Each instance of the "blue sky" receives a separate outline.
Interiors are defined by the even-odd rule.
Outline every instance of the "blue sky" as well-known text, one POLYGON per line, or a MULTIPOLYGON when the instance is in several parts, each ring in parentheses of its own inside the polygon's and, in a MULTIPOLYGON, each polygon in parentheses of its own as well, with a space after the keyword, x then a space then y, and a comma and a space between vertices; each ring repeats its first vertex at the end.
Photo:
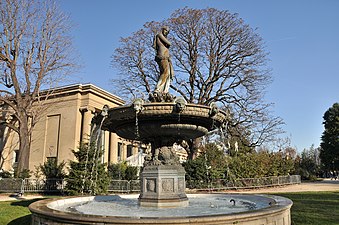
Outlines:
POLYGON ((73 82, 92 83, 108 91, 114 90, 110 81, 117 73, 110 65, 110 58, 115 48, 119 46, 119 38, 130 36, 133 32, 141 29, 144 23, 150 21, 161 21, 169 17, 175 9, 186 7, 201 9, 211 7, 236 13, 248 24, 253 28, 258 28, 258 32, 263 38, 267 46, 266 50, 270 53, 268 65, 272 68, 273 83, 267 88, 266 100, 275 104, 273 110, 274 115, 282 117, 286 124, 283 128, 286 132, 285 136, 290 137, 293 145, 300 153, 304 148, 308 148, 313 144, 318 147, 323 130, 322 117, 325 111, 334 103, 339 101, 339 7, 339 1, 335 0, 219 0, 135 0, 114 1, 110 0, 59 0, 61 7, 66 13, 70 13, 72 22, 76 25, 72 32, 74 39, 74 45, 78 52, 83 68, 73 76, 73 82))

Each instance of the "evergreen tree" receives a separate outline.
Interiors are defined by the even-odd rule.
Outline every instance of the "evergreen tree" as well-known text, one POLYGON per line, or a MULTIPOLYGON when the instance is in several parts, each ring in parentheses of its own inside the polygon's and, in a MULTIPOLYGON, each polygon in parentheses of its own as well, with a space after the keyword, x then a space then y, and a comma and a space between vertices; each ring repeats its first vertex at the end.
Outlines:
POLYGON ((81 143, 78 150, 72 150, 72 151, 76 158, 76 161, 70 161, 70 170, 69 175, 67 181, 66 190, 69 194, 73 195, 84 194, 89 194, 93 195, 106 193, 110 180, 108 174, 106 170, 106 165, 102 161, 102 156, 103 152, 102 149, 97 149, 96 145, 93 141, 91 144, 85 143, 81 143))
POLYGON ((321 140, 321 145, 320 158, 323 166, 325 170, 339 170, 339 103, 336 103, 326 111, 323 117, 324 121, 323 123, 325 129, 322 135, 321 140))
POLYGON ((53 190, 58 190, 58 188, 62 183, 62 179, 66 178, 66 174, 64 171, 64 167, 66 163, 64 161, 59 164, 58 164, 56 159, 54 158, 48 158, 46 162, 42 165, 40 164, 38 168, 42 173, 46 179, 45 182, 45 189, 50 191, 53 190))
POLYGON ((301 174, 302 179, 315 180, 320 171, 319 166, 318 160, 318 156, 319 148, 314 148, 314 144, 308 149, 304 149, 301 154, 301 155, 298 159, 296 165, 296 171, 300 176, 301 174))
POLYGON ((44 164, 39 166, 40 169, 46 179, 62 179, 66 177, 66 175, 64 171, 65 164, 67 164, 64 161, 59 164, 58 165, 56 159, 52 158, 48 158, 46 162, 44 164))

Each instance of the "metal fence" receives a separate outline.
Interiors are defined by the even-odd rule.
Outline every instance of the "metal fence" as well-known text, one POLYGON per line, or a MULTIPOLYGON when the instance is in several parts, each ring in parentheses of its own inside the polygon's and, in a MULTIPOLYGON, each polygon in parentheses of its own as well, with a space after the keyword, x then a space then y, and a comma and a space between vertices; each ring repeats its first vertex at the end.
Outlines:
POLYGON ((126 193, 135 192, 139 192, 140 190, 140 180, 133 180, 129 181, 125 180, 112 180, 108 188, 108 191, 111 192, 122 192, 126 193))
POLYGON ((0 192, 21 192, 21 189, 23 185, 23 180, 19 178, 0 178, 0 192))
POLYGON ((65 190, 64 189, 66 181, 62 179, 29 179, 9 178, 0 178, 0 192, 15 192, 19 193, 34 192, 46 192, 53 193, 51 192, 61 193, 65 190))
POLYGON ((64 191, 65 183, 66 185, 66 180, 60 179, 24 179, 23 182, 21 190, 21 193, 30 192, 54 192, 61 193, 64 191))
POLYGON ((272 177, 250 178, 246 178, 236 179, 232 181, 224 179, 219 179, 214 181, 206 182, 199 181, 193 180, 194 181, 188 180, 186 182, 186 187, 192 189, 208 189, 221 190, 234 189, 251 188, 255 188, 268 187, 284 185, 299 184, 301 183, 301 179, 300 175, 292 175, 290 176, 276 176, 272 177))
MULTIPOLYGON (((269 177, 255 178, 249 178, 237 179, 233 181, 222 179, 209 182, 198 181, 194 180, 186 180, 186 187, 190 189, 203 190, 223 190, 232 189, 251 188, 255 188, 275 186, 295 184, 301 184, 301 179, 299 175, 292 175, 290 176, 269 177)), ((48 179, 44 180, 40 179, 26 179, 4 178, 0 178, 0 192, 16 192, 20 193, 33 192, 63 193, 66 184, 66 180, 58 179, 48 179)), ((109 192, 123 193, 138 192, 140 191, 140 181, 138 180, 126 181, 128 180, 112 180, 108 188, 109 192)))

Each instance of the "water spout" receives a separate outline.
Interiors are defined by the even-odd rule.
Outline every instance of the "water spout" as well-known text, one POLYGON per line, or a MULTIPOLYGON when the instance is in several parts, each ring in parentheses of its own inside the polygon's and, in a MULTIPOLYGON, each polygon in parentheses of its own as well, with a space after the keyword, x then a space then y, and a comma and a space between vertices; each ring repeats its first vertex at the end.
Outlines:
POLYGON ((219 111, 219 110, 215 102, 213 102, 209 105, 210 107, 209 116, 212 117, 216 115, 219 111))
POLYGON ((139 99, 135 99, 133 103, 133 108, 135 112, 135 125, 136 129, 135 131, 136 139, 139 139, 140 137, 139 130, 139 126, 138 115, 143 109, 143 105, 144 103, 143 99, 137 98, 139 99))
POLYGON ((139 98, 138 98, 134 100, 132 104, 133 106, 134 111, 138 114, 139 113, 143 110, 143 106, 144 102, 143 99, 139 98))
POLYGON ((179 113, 183 112, 187 104, 186 100, 184 98, 180 97, 176 98, 174 102, 175 104, 174 110, 178 113, 179 113))

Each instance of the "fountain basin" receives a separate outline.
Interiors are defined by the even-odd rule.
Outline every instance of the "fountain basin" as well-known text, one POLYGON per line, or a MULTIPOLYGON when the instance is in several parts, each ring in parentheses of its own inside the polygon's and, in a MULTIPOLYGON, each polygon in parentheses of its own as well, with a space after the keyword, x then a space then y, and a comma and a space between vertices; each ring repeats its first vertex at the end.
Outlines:
POLYGON ((142 105, 142 110, 136 111, 133 105, 117 107, 109 109, 108 115, 103 124, 102 129, 117 133, 121 137, 132 140, 139 140, 147 142, 158 138, 171 137, 177 137, 183 139, 193 139, 207 134, 211 130, 218 128, 225 122, 226 114, 224 111, 212 111, 215 109, 208 106, 193 104, 186 104, 184 108, 180 110, 177 109, 177 105, 174 103, 147 103, 142 105))
POLYGON ((62 224, 116 224, 203 224, 207 225, 212 224, 264 225, 278 224, 285 225, 291 225, 290 210, 292 205, 292 201, 283 197, 263 195, 221 194, 200 194, 196 195, 188 195, 190 200, 188 207, 167 208, 139 207, 136 195, 106 196, 98 196, 78 197, 55 199, 48 199, 35 202, 28 207, 32 213, 32 224, 53 224, 57 225, 62 224), (234 200, 235 204, 231 200, 234 200))

